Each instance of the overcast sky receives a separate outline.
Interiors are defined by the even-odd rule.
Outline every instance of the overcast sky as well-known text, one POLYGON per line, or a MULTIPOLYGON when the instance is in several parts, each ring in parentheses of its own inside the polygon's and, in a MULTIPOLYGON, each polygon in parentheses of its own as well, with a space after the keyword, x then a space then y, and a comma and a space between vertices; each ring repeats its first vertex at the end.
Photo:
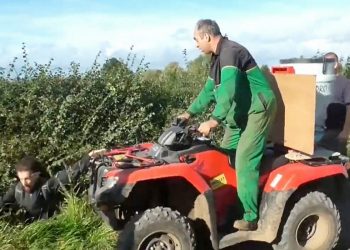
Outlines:
POLYGON ((184 60, 182 52, 186 48, 189 59, 193 59, 199 55, 193 40, 193 29, 197 19, 210 18, 217 21, 223 34, 247 47, 260 64, 277 65, 280 58, 298 57, 302 55, 306 57, 315 55, 318 50, 322 52, 333 51, 346 58, 350 53, 350 1, 346 0, 331 1, 313 0, 278 1, 274 0, 210 0, 175 0, 171 1, 161 0, 44 0, 1 0, 0 5, 0 67, 7 67, 14 57, 21 54, 22 41, 26 44, 30 60, 44 64, 54 57, 54 65, 67 68, 71 61, 79 62, 84 69, 90 66, 99 51, 101 51, 101 60, 111 57, 126 58, 131 46, 140 59, 143 55, 152 68, 161 68, 170 62, 176 61, 183 64, 184 60))

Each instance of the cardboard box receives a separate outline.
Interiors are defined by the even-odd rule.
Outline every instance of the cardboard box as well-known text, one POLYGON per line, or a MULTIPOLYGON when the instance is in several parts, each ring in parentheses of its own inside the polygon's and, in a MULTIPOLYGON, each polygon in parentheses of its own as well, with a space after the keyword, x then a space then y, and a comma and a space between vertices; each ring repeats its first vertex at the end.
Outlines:
POLYGON ((273 142, 284 146, 304 153, 310 155, 314 153, 315 114, 316 106, 316 76, 308 75, 282 74, 267 75, 277 98, 277 103, 278 109, 275 121, 271 133, 270 138, 273 142))

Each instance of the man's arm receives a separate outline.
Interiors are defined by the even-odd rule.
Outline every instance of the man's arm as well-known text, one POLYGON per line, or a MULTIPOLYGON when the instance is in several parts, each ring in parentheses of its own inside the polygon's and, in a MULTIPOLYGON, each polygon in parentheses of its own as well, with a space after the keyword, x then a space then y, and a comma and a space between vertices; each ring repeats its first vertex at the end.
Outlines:
POLYGON ((221 71, 221 83, 217 90, 217 98, 215 107, 212 113, 211 117, 219 123, 223 121, 226 117, 231 107, 235 101, 234 99, 236 90, 236 85, 238 77, 239 71, 238 67, 232 66, 224 66, 221 71))
POLYGON ((207 108, 211 102, 215 101, 214 93, 215 85, 214 80, 208 77, 208 78, 204 86, 199 94, 190 106, 187 111, 191 116, 201 113, 207 108))
POLYGON ((0 197, 0 210, 6 206, 7 205, 12 205, 16 203, 15 195, 15 191, 16 187, 17 184, 13 184, 8 190, 3 197, 0 197))
POLYGON ((57 173, 54 178, 61 184, 65 186, 65 185, 77 183, 75 182, 84 174, 88 171, 91 159, 88 155, 85 155, 84 157, 77 162, 72 166, 67 169, 62 170, 57 173))
POLYGON ((226 117, 233 104, 235 101, 235 96, 238 79, 241 70, 240 67, 240 60, 237 53, 228 47, 227 51, 222 51, 220 60, 221 70, 220 75, 221 73, 221 78, 220 85, 218 86, 216 95, 217 95, 215 107, 211 117, 219 123, 223 121, 226 117))
POLYGON ((350 104, 348 104, 346 109, 347 111, 346 110, 346 115, 344 124, 342 132, 339 134, 339 138, 348 139, 349 139, 350 135, 350 104))
POLYGON ((56 192, 60 187, 61 186, 66 186, 70 184, 74 184, 78 181, 80 177, 88 172, 91 162, 93 159, 98 157, 104 154, 106 151, 105 149, 101 149, 99 150, 94 150, 92 151, 88 154, 84 156, 77 162, 74 165, 67 169, 59 171, 54 177, 50 178, 45 186, 48 190, 48 192, 56 192))
POLYGON ((223 121, 224 121, 232 106, 235 102, 235 98, 236 88, 240 71, 239 67, 240 63, 238 55, 232 49, 229 48, 225 51, 221 52, 220 63, 221 67, 220 72, 220 84, 216 90, 216 104, 210 120, 202 123, 197 130, 205 136, 208 136, 211 130, 219 125, 223 121))
POLYGON ((346 106, 346 115, 344 124, 342 132, 339 134, 338 138, 343 139, 349 139, 350 133, 350 81, 349 79, 346 83, 343 93, 344 99, 344 103, 346 106))

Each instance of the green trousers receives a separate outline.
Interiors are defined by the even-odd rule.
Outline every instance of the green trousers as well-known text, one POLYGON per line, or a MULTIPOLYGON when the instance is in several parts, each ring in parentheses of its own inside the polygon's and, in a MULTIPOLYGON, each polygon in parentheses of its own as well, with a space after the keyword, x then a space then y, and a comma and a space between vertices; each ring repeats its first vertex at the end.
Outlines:
POLYGON ((271 101, 265 106, 265 110, 261 112, 254 112, 249 114, 245 128, 234 128, 226 127, 224 136, 221 145, 221 147, 227 151, 236 150, 236 156, 235 165, 237 180, 237 188, 238 196, 244 208, 244 220, 249 221, 254 221, 258 219, 258 215, 259 171, 260 164, 265 148, 267 139, 276 111, 276 103, 274 98, 271 98, 271 101))

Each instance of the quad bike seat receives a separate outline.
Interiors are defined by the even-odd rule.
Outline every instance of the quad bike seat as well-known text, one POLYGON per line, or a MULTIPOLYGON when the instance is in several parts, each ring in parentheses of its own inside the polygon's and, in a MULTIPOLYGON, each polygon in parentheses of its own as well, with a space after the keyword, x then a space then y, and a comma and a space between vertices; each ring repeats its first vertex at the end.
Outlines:
MULTIPOLYGON (((263 175, 289 163, 291 161, 290 160, 286 158, 284 154, 277 153, 273 150, 269 148, 267 148, 262 159, 260 167, 260 175, 263 175)), ((235 156, 236 156, 235 152, 231 152, 233 153, 228 154, 230 166, 235 167, 234 165, 235 161, 235 156)))
POLYGON ((286 158, 287 158, 292 161, 298 161, 310 166, 319 166, 333 164, 342 164, 344 165, 349 162, 349 157, 343 155, 339 152, 333 151, 320 146, 317 146, 314 151, 315 152, 311 155, 306 155, 302 153, 295 151, 289 152, 291 153, 286 154, 286 158))

